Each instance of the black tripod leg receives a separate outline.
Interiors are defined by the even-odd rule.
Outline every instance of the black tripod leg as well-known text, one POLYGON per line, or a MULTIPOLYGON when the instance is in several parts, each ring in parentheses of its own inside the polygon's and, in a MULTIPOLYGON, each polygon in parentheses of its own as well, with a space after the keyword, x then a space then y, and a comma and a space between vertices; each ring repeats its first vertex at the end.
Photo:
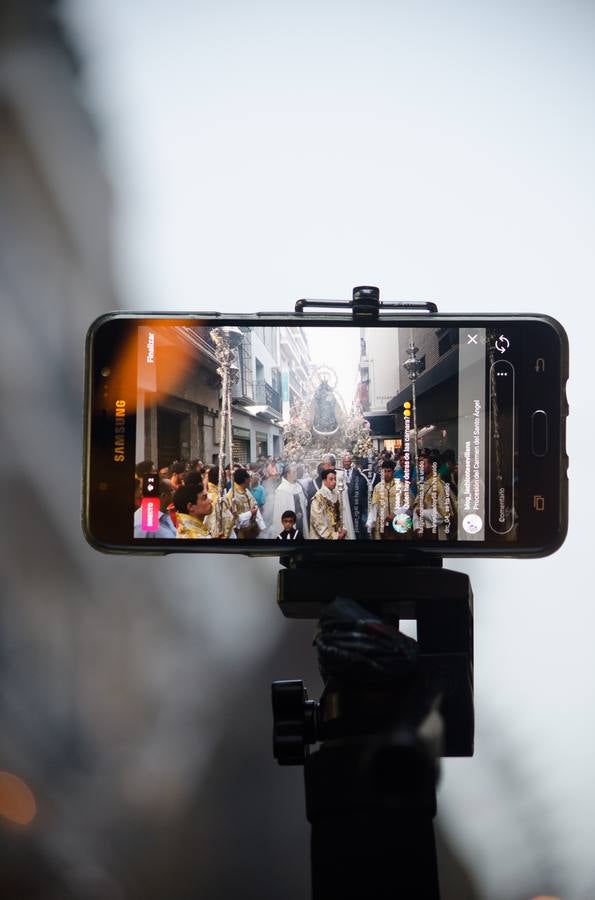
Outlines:
POLYGON ((312 900, 408 900, 440 900, 433 823, 430 817, 415 818, 409 817, 403 822, 395 822, 394 814, 383 819, 373 818, 364 814, 354 814, 313 824, 311 840, 312 868, 312 900))
POLYGON ((311 847, 313 900, 435 900, 440 900, 433 821, 435 813, 435 765, 417 754, 392 748, 371 756, 365 746, 339 742, 325 745, 305 761, 307 813, 312 826, 311 847))

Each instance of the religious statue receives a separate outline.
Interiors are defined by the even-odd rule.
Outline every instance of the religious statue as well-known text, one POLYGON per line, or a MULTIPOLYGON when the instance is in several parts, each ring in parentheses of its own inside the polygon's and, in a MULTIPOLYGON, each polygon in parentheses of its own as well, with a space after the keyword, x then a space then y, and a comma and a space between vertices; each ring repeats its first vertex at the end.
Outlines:
POLYGON ((313 398, 313 429, 316 433, 326 435, 334 434, 339 429, 339 424, 337 419, 336 400, 334 392, 328 383, 327 379, 324 377, 315 392, 313 398))

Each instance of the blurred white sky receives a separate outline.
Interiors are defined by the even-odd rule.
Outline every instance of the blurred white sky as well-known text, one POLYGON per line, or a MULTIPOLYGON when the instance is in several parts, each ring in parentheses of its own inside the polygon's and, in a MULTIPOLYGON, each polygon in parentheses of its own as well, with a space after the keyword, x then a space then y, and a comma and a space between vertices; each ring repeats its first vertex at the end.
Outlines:
POLYGON ((64 10, 85 54, 84 91, 97 119, 117 202, 115 261, 122 304, 128 308, 242 311, 291 309, 298 297, 348 298, 354 284, 378 284, 385 299, 433 299, 446 311, 541 311, 558 317, 568 329, 571 345, 569 452, 575 463, 571 480, 571 529, 565 548, 544 561, 461 561, 455 566, 472 574, 476 598, 476 693, 478 736, 476 759, 448 763, 440 803, 470 862, 487 881, 486 898, 503 898, 524 879, 530 884, 533 863, 545 855, 567 880, 567 899, 592 897, 592 809, 594 804, 595 678, 592 643, 595 619, 586 564, 593 526, 586 451, 592 443, 591 395, 595 225, 595 3, 577 0, 506 2, 348 2, 192 2, 68 0, 64 10), (524 781, 524 793, 502 778, 502 760, 524 781))
POLYGON ((87 80, 100 121, 105 150, 118 190, 117 262, 125 301, 139 307, 251 309, 285 307, 300 296, 344 296, 355 283, 378 283, 386 296, 434 298, 447 308, 560 310, 564 298, 589 295, 583 272, 593 237, 593 39, 595 8, 591 3, 499 3, 305 2, 299 4, 179 1, 167 6, 154 0, 110 4, 89 0, 66 5, 89 57, 87 80))

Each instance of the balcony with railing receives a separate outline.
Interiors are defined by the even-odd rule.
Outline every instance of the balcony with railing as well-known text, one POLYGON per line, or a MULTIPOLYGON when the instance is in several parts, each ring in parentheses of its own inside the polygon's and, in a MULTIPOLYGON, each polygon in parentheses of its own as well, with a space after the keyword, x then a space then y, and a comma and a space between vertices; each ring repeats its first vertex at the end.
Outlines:
POLYGON ((187 348, 191 348, 198 356, 202 364, 207 366, 214 370, 218 367, 218 363, 213 342, 210 336, 210 328, 203 326, 176 326, 175 332, 187 348))
POLYGON ((258 382, 254 384, 254 400, 256 404, 266 406, 274 410, 280 414, 282 410, 281 396, 278 391, 274 390, 271 385, 265 382, 258 382))

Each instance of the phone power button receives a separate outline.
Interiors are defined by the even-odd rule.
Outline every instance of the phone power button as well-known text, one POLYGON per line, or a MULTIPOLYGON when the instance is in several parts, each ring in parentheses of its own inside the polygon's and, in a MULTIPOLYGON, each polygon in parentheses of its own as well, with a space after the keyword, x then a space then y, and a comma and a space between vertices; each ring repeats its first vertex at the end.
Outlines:
POLYGON ((535 410, 532 415, 532 451, 534 456, 541 457, 546 455, 549 446, 548 433, 548 418, 545 410, 535 410))

